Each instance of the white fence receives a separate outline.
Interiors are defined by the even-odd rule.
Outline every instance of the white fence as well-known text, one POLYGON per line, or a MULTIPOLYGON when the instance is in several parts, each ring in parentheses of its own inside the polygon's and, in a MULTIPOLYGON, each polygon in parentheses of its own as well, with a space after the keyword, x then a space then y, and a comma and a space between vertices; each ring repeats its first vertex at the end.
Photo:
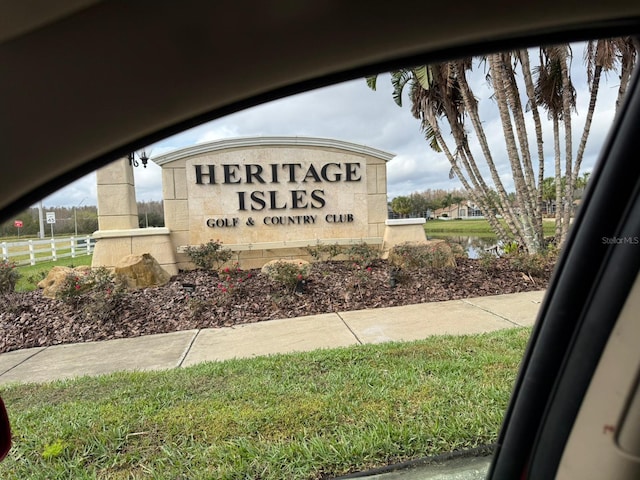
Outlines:
POLYGON ((74 258, 78 256, 87 255, 91 254, 95 245, 95 241, 91 236, 87 236, 54 238, 39 240, 29 240, 14 242, 0 242, 0 259, 4 261, 12 261, 19 265, 34 265, 39 262, 51 261, 55 261, 61 258, 74 258))

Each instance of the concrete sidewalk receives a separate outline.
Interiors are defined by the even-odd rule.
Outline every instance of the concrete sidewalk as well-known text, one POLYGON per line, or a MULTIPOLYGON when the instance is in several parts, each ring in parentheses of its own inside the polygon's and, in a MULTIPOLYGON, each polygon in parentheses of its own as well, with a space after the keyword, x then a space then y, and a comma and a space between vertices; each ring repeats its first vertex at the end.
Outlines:
POLYGON ((393 341, 407 341, 421 339, 434 335, 483 333, 507 328, 533 325, 545 291, 530 292, 397 307, 334 313, 256 323, 227 328, 192 330, 133 338, 25 349, 0 355, 0 385, 18 382, 43 382, 86 375, 97 375, 120 371, 169 369, 193 365, 201 362, 252 357, 263 355, 393 341))

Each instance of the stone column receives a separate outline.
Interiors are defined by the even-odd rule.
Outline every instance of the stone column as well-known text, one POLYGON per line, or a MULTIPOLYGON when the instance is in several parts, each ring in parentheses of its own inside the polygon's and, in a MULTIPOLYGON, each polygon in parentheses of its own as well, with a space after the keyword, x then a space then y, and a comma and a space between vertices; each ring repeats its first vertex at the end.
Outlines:
POLYGON ((133 168, 129 163, 128 158, 122 158, 102 168, 97 171, 97 187, 98 221, 99 231, 131 229, 138 228, 138 214, 136 201, 133 168))
POLYGON ((411 243, 427 243, 426 233, 423 227, 426 222, 426 218, 408 218, 406 219, 389 219, 385 221, 385 229, 382 247, 382 254, 381 258, 387 259, 391 248, 397 245, 408 242, 411 243))
POLYGON ((155 258, 163 269, 171 275, 178 274, 174 252, 168 228, 139 228, 133 168, 129 163, 128 158, 123 158, 97 171, 97 190, 99 230, 92 235, 97 241, 94 251, 92 262, 92 267, 106 267, 112 269, 125 257, 129 255, 138 255, 149 254, 155 258))

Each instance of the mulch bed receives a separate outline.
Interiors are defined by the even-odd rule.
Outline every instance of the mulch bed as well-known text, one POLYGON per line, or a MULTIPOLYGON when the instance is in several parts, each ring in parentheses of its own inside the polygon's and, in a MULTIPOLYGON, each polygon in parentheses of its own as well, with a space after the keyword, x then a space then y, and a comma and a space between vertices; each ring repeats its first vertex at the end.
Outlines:
POLYGON ((552 268, 551 264, 537 276, 527 275, 505 259, 498 259, 489 267, 476 260, 460 258, 455 269, 402 271, 396 288, 390 287, 390 269, 385 261, 377 260, 369 270, 357 267, 349 262, 326 262, 313 265, 304 293, 292 293, 256 270, 242 273, 241 284, 235 278, 229 282, 213 273, 201 271, 182 272, 164 286, 129 292, 120 297, 111 310, 105 310, 103 304, 92 304, 81 299, 67 303, 43 297, 41 291, 0 295, 0 353, 24 348, 122 338, 192 329, 221 327, 322 313, 386 307, 546 289, 552 268), (194 292, 188 292, 183 285, 194 284, 194 292))

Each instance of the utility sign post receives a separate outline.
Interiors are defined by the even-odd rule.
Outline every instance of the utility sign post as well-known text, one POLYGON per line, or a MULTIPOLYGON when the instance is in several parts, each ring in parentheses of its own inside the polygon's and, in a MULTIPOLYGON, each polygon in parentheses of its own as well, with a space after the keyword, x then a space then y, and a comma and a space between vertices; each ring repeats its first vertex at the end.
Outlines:
POLYGON ((15 220, 14 223, 14 228, 15 226, 18 230, 18 238, 20 238, 20 230, 23 226, 23 221, 21 220, 15 220))
POLYGON ((53 239, 54 235, 53 226, 56 222, 56 219, 55 212, 46 212, 46 223, 50 225, 51 227, 51 236, 53 239))

